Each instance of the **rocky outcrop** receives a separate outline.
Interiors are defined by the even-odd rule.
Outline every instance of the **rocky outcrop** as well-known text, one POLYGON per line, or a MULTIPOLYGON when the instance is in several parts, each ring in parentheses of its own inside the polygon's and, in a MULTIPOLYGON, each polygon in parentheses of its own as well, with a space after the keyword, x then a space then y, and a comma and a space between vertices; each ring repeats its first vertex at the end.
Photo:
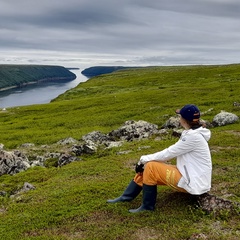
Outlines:
POLYGON ((226 210, 229 212, 234 213, 239 211, 240 207, 240 203, 236 203, 229 200, 224 199, 208 193, 205 193, 205 194, 198 196, 197 199, 199 205, 202 209, 208 213, 212 213, 218 214, 222 212, 220 211, 226 210))
POLYGON ((107 134, 102 133, 99 131, 94 131, 87 134, 82 137, 82 142, 79 144, 75 144, 72 148, 72 152, 78 156, 85 154, 92 154, 96 152, 99 148, 107 148, 118 147, 122 145, 126 141, 140 140, 146 138, 148 138, 152 136, 161 134, 162 130, 158 130, 158 126, 141 120, 137 121, 130 120, 125 122, 123 126, 118 129, 114 130, 107 134))
MULTIPOLYGON (((58 145, 69 146, 69 148, 66 153, 48 153, 43 156, 36 156, 34 160, 29 161, 27 157, 21 152, 17 150, 10 152, 4 151, 4 145, 0 143, 0 176, 4 174, 14 174, 26 170, 30 167, 39 166, 45 166, 45 162, 49 159, 56 159, 53 166, 63 166, 74 161, 80 161, 78 157, 87 154, 93 154, 97 152, 99 148, 104 149, 116 147, 120 147, 125 141, 130 141, 146 139, 154 136, 159 139, 170 132, 173 136, 178 137, 181 135, 182 130, 179 121, 179 116, 177 115, 168 119, 163 126, 159 130, 157 125, 141 120, 137 121, 131 120, 125 122, 121 127, 106 134, 96 131, 91 132, 83 136, 79 141, 70 137, 61 140, 57 142, 58 145)), ((201 120, 207 127, 222 126, 233 123, 239 120, 239 117, 234 114, 223 111, 214 117, 212 123, 206 121, 202 119, 201 120)), ((26 149, 26 150, 36 146, 32 143, 24 143, 19 147, 26 149)), ((213 109, 201 114, 206 114, 213 109)))
MULTIPOLYGON (((24 171, 31 167, 40 166, 44 167, 46 162, 50 159, 54 162, 53 166, 61 167, 72 162, 82 160, 77 157, 87 154, 93 154, 97 152, 99 148, 107 148, 118 147, 122 145, 126 141, 132 141, 138 139, 148 138, 154 135, 161 134, 162 130, 159 131, 157 125, 149 123, 145 121, 126 121, 125 124, 118 129, 114 130, 107 134, 102 133, 99 131, 94 131, 87 134, 83 136, 81 140, 79 141, 70 137, 59 141, 58 140, 57 144, 62 145, 69 145, 70 149, 65 153, 53 153, 49 152, 42 156, 35 156, 35 158, 30 161, 21 151, 17 150, 10 152, 3 150, 4 146, 3 144, 1 145, 0 158, 0 175, 7 174, 15 174, 19 172, 24 171)), ((36 146, 32 143, 25 143, 20 146, 25 151, 36 146)))

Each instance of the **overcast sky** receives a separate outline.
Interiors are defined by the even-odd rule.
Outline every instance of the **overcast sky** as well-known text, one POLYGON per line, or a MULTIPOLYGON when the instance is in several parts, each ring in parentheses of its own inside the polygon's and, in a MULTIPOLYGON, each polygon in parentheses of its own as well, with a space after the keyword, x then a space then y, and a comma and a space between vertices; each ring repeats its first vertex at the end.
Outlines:
POLYGON ((61 65, 67 67, 78 67, 83 68, 98 65, 146 66, 153 65, 206 64, 217 64, 240 63, 240 0, 0 0, 0 64, 44 64, 61 65))

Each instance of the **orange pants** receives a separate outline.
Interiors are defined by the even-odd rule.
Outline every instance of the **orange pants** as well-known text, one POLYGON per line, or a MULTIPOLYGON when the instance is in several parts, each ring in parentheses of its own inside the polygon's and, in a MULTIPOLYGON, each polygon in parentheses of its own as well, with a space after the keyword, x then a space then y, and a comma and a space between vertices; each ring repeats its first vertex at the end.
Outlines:
POLYGON ((144 172, 142 173, 137 173, 134 178, 134 182, 141 186, 144 184, 149 185, 166 185, 180 192, 186 192, 186 190, 177 186, 177 185, 179 181, 182 176, 181 174, 175 165, 172 165, 161 162, 153 161, 149 162, 145 164, 144 172))

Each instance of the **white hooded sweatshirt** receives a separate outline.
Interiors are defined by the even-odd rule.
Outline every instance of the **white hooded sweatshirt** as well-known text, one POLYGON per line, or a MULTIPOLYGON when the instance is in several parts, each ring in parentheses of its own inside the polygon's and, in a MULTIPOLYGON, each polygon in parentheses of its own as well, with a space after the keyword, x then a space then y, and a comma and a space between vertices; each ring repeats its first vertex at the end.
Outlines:
POLYGON ((194 130, 191 129, 183 131, 179 141, 167 148, 159 152, 153 154, 141 156, 139 163, 145 164, 150 161, 166 161, 176 157, 177 159, 177 167, 182 175, 182 177, 178 183, 178 187, 184 188, 188 192, 195 195, 199 195, 209 191, 211 187, 212 167, 211 155, 207 141, 211 138, 211 134, 210 130, 202 127, 200 127, 194 130))

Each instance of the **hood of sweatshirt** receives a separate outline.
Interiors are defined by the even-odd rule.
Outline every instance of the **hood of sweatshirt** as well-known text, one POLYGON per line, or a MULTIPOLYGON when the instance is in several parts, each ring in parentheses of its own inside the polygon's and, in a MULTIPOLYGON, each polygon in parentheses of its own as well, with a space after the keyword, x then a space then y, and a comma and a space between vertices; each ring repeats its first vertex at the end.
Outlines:
POLYGON ((210 141, 209 140, 211 137, 211 131, 209 129, 201 127, 198 128, 194 130, 192 130, 192 131, 200 133, 204 138, 206 141, 210 141))

